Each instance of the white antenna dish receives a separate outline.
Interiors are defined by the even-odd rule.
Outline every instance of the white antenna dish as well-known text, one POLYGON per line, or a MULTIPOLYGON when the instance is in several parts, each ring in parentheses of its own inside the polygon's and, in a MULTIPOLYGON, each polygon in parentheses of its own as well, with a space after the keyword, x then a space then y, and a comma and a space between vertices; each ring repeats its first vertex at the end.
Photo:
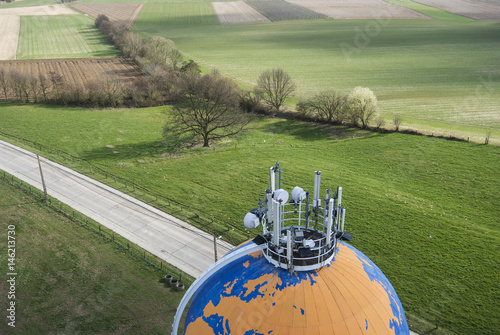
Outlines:
POLYGON ((306 199, 306 193, 301 187, 297 186, 292 190, 291 196, 292 198, 295 202, 299 202, 302 201, 306 199))
POLYGON ((279 203, 283 206, 283 205, 287 204, 289 198, 289 194, 286 190, 282 189, 279 189, 275 191, 274 196, 274 200, 279 203))
POLYGON ((244 227, 250 229, 256 228, 260 223, 260 221, 257 215, 253 214, 255 213, 248 212, 245 216, 243 222, 244 220, 244 227))

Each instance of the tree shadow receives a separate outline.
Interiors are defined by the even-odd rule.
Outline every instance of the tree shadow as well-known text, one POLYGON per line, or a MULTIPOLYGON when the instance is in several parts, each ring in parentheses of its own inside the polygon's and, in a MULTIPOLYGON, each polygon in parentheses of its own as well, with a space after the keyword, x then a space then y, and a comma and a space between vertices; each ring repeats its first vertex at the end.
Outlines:
POLYGON ((369 135, 370 131, 366 130, 362 130, 341 125, 335 125, 324 122, 318 122, 304 121, 289 119, 280 119, 279 121, 267 124, 262 130, 271 134, 285 134, 304 141, 315 141, 329 139, 343 139, 365 137, 369 135))
POLYGON ((119 161, 128 160, 140 160, 146 163, 148 159, 161 158, 177 154, 183 151, 192 144, 185 139, 167 138, 162 140, 134 143, 110 146, 110 145, 95 149, 84 151, 81 155, 82 158, 90 161, 97 160, 110 160, 110 159, 119 161))

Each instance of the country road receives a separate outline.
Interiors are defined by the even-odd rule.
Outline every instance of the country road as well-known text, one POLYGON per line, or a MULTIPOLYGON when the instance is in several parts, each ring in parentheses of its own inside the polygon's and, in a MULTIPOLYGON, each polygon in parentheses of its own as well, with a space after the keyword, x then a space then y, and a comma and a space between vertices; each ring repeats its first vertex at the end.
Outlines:
MULTIPOLYGON (((213 237, 209 234, 130 196, 61 165, 41 157, 41 165, 48 194, 134 243, 168 263, 196 278, 214 262, 214 246, 213 237)), ((0 140, 0 169, 39 189, 43 190, 36 154, 0 140)), ((234 247, 223 241, 218 241, 217 253, 220 258, 234 247)))

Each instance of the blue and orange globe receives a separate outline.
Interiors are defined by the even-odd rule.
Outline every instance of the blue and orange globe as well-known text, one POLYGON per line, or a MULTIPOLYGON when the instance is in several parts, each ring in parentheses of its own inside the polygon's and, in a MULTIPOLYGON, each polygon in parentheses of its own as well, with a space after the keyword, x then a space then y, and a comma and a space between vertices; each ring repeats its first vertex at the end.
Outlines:
POLYGON ((327 335, 378 334, 382 335, 395 334, 409 334, 409 329, 401 303, 394 289, 381 270, 362 253, 346 243, 338 242, 336 255, 329 264, 317 270, 290 272, 274 266, 267 261, 261 251, 246 255, 228 264, 211 276, 196 292, 191 302, 186 319, 184 335, 224 334, 241 335, 327 335))

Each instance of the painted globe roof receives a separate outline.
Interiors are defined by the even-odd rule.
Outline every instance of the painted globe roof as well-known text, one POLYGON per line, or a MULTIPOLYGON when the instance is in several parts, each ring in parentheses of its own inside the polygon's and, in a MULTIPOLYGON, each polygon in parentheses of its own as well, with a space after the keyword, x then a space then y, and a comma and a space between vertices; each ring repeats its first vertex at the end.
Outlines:
POLYGON ((206 280, 194 295, 186 318, 184 335, 224 334, 251 335, 286 335, 291 334, 312 335, 335 334, 333 335, 354 334, 409 334, 409 329, 400 300, 391 284, 378 267, 362 253, 355 248, 343 242, 338 242, 335 256, 327 265, 316 270, 291 272, 274 266, 266 260, 261 251, 246 254, 223 267, 206 280))

